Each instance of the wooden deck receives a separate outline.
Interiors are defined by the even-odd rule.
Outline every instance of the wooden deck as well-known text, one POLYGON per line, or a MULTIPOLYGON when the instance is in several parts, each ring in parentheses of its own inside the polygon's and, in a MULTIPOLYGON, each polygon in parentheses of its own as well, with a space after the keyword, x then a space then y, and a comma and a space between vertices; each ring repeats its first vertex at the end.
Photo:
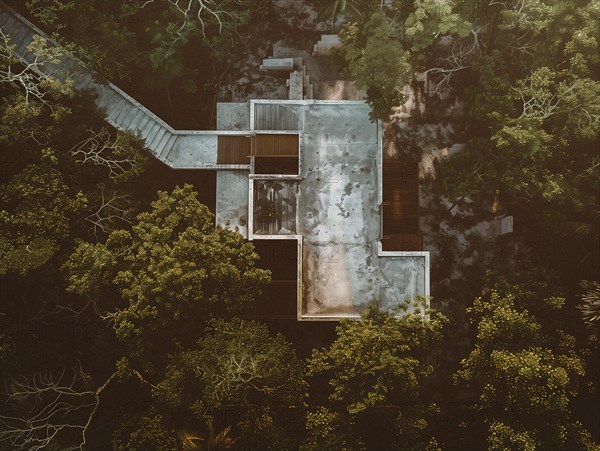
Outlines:
POLYGON ((297 114, 290 108, 282 105, 272 104, 256 104, 255 107, 254 130, 298 130, 299 128, 297 114))
POLYGON ((217 164, 249 164, 249 159, 251 144, 251 136, 242 136, 220 135, 219 134, 218 139, 217 164))
POLYGON ((299 149, 299 134, 257 134, 252 138, 251 154, 252 156, 261 157, 298 157, 299 149))
POLYGON ((383 168, 383 201, 382 205, 383 221, 383 233, 382 240, 383 250, 390 251, 422 251, 422 238, 420 230, 419 193, 419 177, 418 166, 417 162, 399 161, 397 162, 385 162, 383 168))

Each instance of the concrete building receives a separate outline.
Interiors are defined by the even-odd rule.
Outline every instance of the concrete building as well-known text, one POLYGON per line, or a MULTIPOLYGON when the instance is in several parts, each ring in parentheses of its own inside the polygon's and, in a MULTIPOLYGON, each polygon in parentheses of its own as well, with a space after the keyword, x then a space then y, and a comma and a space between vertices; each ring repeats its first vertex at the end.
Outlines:
MULTIPOLYGON (((418 209, 419 204, 418 177, 415 164, 405 163, 382 166, 382 127, 369 119, 369 106, 363 101, 325 100, 253 100, 243 103, 219 103, 217 107, 217 131, 182 131, 174 129, 113 84, 100 81, 71 57, 67 56, 57 65, 48 65, 40 70, 56 73, 67 68, 77 67, 75 81, 77 88, 96 91, 98 104, 106 113, 106 120, 116 128, 135 132, 145 139, 148 150, 168 167, 217 171, 216 223, 237 231, 249 240, 295 240, 297 247, 297 319, 302 320, 332 320, 358 316, 368 304, 377 303, 383 308, 401 313, 415 308, 415 298, 429 296, 429 253, 421 251, 418 209)), ((44 36, 52 45, 57 45, 40 30, 12 10, 6 9, 0 17, 0 26, 15 45, 15 54, 25 62, 32 58, 25 48, 35 35, 44 36)))
POLYGON ((245 157, 249 167, 217 170, 217 223, 237 230, 249 240, 296 240, 298 245, 297 306, 298 320, 354 318, 369 304, 378 302, 383 308, 403 310, 412 308, 411 301, 420 296, 429 297, 429 253, 420 251, 420 243, 416 243, 412 251, 386 250, 383 214, 385 210, 382 158, 381 127, 369 119, 369 106, 363 101, 279 100, 253 100, 247 103, 219 103, 217 111, 217 128, 229 137, 236 132, 249 141, 247 154, 235 162, 240 163, 245 157))

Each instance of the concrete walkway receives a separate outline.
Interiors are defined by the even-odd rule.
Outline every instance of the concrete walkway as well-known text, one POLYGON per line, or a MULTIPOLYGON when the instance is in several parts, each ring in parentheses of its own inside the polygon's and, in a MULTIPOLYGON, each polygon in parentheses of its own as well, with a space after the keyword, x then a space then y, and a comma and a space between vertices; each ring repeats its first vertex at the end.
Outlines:
MULTIPOLYGON (((96 104, 106 112, 106 121, 117 129, 134 132, 144 139, 147 147, 154 156, 172 168, 217 169, 217 131, 177 131, 130 96, 113 84, 92 73, 77 59, 66 52, 59 64, 47 64, 40 69, 46 74, 53 74, 59 78, 69 74, 75 83, 75 87, 82 90, 92 90, 97 96, 96 104)), ((25 62, 32 63, 34 56, 26 50, 36 34, 44 37, 50 46, 59 47, 61 46, 45 33, 4 3, 0 3, 0 27, 15 47, 14 52, 16 57, 25 62)))

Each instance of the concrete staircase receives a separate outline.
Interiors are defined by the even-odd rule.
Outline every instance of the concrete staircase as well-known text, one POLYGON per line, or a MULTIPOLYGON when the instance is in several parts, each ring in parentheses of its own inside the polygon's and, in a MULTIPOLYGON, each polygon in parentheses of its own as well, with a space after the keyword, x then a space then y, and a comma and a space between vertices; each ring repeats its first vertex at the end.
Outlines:
MULTIPOLYGON (((119 130, 130 131, 144 139, 147 148, 151 154, 172 168, 202 169, 218 169, 218 131, 177 131, 122 90, 99 75, 92 72, 80 61, 75 57, 65 52, 58 64, 47 64, 36 69, 41 73, 64 79, 68 76, 73 80, 77 89, 90 91, 96 95, 96 104, 105 111, 107 122, 119 130)), ((37 35, 43 37, 51 47, 62 47, 57 42, 0 0, 0 27, 15 46, 14 55, 23 62, 32 62, 34 57, 26 48, 37 35)), ((318 96, 318 90, 313 86, 302 57, 289 58, 271 58, 264 60, 261 70, 290 70, 290 77, 286 82, 289 100, 313 99, 318 96)), ((297 118, 284 116, 280 122, 266 121, 272 127, 286 127, 297 128, 297 118)), ((337 40, 328 35, 323 37, 315 47, 319 53, 324 49, 336 45, 337 40)))
POLYGON ((266 71, 286 71, 291 73, 286 82, 289 100, 293 100, 314 99, 314 89, 303 61, 302 57, 296 57, 276 58, 270 57, 264 60, 259 69, 266 71))
POLYGON ((342 46, 338 36, 339 35, 321 35, 320 40, 313 47, 313 56, 321 56, 330 55, 332 49, 342 46))
MULTIPOLYGON (((180 167, 177 161, 169 161, 169 156, 176 147, 179 140, 185 137, 190 138, 193 134, 175 130, 161 119, 112 83, 102 81, 101 77, 91 73, 81 62, 66 52, 59 64, 47 64, 39 68, 39 72, 63 79, 69 74, 74 81, 75 87, 82 90, 90 90, 97 95, 97 105, 106 112, 106 121, 119 130, 127 130, 135 133, 145 140, 146 146, 155 157, 172 167, 180 167)), ((26 19, 4 4, 0 3, 2 10, 0 17, 0 27, 10 39, 11 44, 15 45, 14 54, 21 62, 32 63, 34 56, 27 51, 27 47, 32 41, 35 35, 43 36, 50 46, 59 47, 59 44, 26 19)), ((211 163, 200 162, 200 168, 211 168, 211 163)))
POLYGON ((302 58, 299 57, 294 59, 294 65, 297 70, 292 71, 288 80, 286 80, 286 85, 288 88, 289 99, 292 100, 314 99, 314 90, 305 66, 304 67, 302 58))

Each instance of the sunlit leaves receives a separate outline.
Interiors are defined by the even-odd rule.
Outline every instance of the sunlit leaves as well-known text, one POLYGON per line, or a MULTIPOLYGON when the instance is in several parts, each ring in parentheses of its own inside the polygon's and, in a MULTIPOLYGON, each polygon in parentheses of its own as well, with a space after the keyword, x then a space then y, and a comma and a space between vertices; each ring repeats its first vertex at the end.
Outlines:
POLYGON ((3 249, 0 268, 0 274, 13 271, 24 274, 44 264, 55 254, 62 240, 67 239, 71 231, 71 222, 74 215, 85 207, 87 201, 83 193, 72 193, 65 183, 61 172, 53 166, 53 153, 48 151, 44 162, 28 166, 15 176, 0 191, 0 195, 4 203, 4 208, 0 213, 2 228, 1 244, 3 249))
MULTIPOLYGON (((362 316, 361 321, 347 321, 337 326, 337 338, 329 348, 313 351, 309 369, 310 375, 325 375, 332 392, 328 396, 335 409, 327 411, 315 411, 309 415, 307 423, 313 440, 332 428, 338 429, 338 434, 345 434, 351 423, 380 407, 410 402, 412 407, 409 412, 401 412, 397 420, 396 432, 402 437, 404 449, 422 442, 427 424, 427 413, 433 407, 419 399, 421 387, 433 371, 432 366, 423 361, 421 357, 441 336, 441 329, 445 321, 444 317, 435 315, 428 321, 424 321, 422 315, 408 314, 398 318, 375 308, 370 308, 362 316), (338 421, 338 417, 344 418, 343 422, 338 421)), ((351 440, 359 448, 360 434, 351 440)))
POLYGON ((461 16, 456 10, 456 5, 454 1, 438 0, 418 0, 414 2, 414 10, 406 19, 404 25, 404 34, 406 38, 411 44, 411 50, 414 52, 422 51, 428 47, 440 36, 456 34, 461 37, 467 37, 471 31, 471 24, 466 18, 461 16))
MULTIPOLYGON (((494 449, 500 449, 504 445, 521 443, 522 449, 536 449, 546 443, 556 445, 561 449, 570 449, 573 443, 583 439, 585 434, 574 434, 568 437, 560 435, 562 428, 572 428, 570 417, 571 402, 576 394, 579 380, 585 373, 584 362, 575 352, 573 338, 559 330, 546 329, 542 322, 548 320, 530 313, 523 305, 530 301, 522 296, 522 291, 517 289, 515 293, 493 291, 489 297, 476 299, 469 312, 477 330, 475 346, 468 357, 462 361, 462 368, 456 375, 458 381, 465 382, 475 389, 478 397, 478 407, 482 410, 489 425, 488 444, 494 449)), ((540 304, 559 309, 562 307, 562 299, 552 297, 540 304)))
MULTIPOLYGON (((253 268, 258 258, 251 243, 247 243, 241 235, 214 225, 214 217, 207 207, 200 203, 191 185, 174 188, 173 193, 159 192, 158 199, 152 203, 152 209, 137 216, 131 231, 115 231, 110 234, 105 245, 79 245, 66 266, 69 270, 70 289, 74 291, 95 290, 112 275, 111 283, 119 290, 125 303, 115 314, 117 337, 124 342, 133 341, 138 356, 148 351, 148 343, 165 331, 174 332, 180 340, 193 343, 197 339, 198 327, 214 312, 238 311, 249 305, 260 292, 261 287, 270 281, 270 271, 253 268), (102 260, 90 268, 85 264, 100 256, 102 260), (116 273, 110 273, 110 267, 118 267, 116 273)), ((161 342, 160 346, 172 346, 161 342)))

